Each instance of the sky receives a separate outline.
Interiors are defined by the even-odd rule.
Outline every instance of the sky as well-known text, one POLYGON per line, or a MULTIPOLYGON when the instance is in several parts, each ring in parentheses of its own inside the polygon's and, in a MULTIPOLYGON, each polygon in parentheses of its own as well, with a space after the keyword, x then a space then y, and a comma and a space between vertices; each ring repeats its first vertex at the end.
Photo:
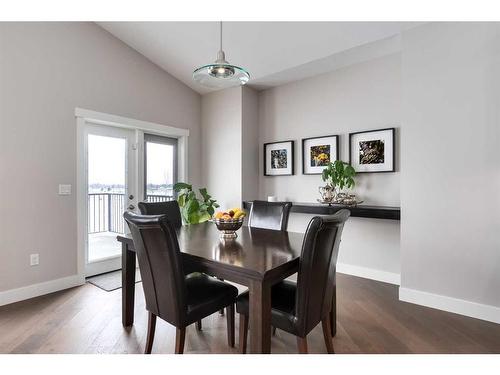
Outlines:
MULTIPOLYGON (((89 135, 88 142, 88 178, 89 184, 95 184, 97 183, 109 185, 114 184, 125 185, 125 176, 126 139, 94 135, 89 135)), ((147 151, 147 173, 148 183, 155 184, 173 183, 173 173, 172 169, 173 159, 173 146, 148 142, 147 151)))

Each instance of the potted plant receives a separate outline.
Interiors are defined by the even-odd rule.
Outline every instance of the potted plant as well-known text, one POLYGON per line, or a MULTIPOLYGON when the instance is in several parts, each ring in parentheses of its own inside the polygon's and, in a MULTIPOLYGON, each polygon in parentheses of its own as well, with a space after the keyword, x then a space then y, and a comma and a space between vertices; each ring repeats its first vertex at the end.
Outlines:
POLYGON ((209 195, 206 188, 200 188, 199 191, 203 199, 199 199, 193 190, 192 185, 182 182, 174 184, 174 190, 179 194, 177 199, 181 212, 181 216, 185 224, 198 224, 210 220, 216 210, 214 209, 219 207, 216 200, 209 195))
POLYGON ((329 162, 322 172, 322 179, 327 183, 325 187, 320 187, 320 191, 323 201, 329 203, 335 202, 338 203, 342 203, 338 198, 344 188, 353 188, 355 185, 354 177, 356 173, 353 167, 350 164, 339 160, 333 162, 329 162))

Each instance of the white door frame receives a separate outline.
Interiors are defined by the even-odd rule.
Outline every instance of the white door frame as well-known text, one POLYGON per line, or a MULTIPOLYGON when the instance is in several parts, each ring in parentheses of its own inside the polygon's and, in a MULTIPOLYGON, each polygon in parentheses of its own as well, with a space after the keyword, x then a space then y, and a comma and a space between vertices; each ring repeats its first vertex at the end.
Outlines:
POLYGON ((135 141, 138 152, 135 153, 136 173, 137 186, 133 188, 138 197, 142 197, 144 193, 144 187, 142 181, 144 177, 143 170, 144 163, 143 154, 144 133, 153 134, 178 139, 177 157, 178 163, 178 181, 187 181, 188 171, 188 144, 189 130, 180 128, 113 115, 80 108, 75 108, 75 115, 77 122, 77 184, 76 188, 77 196, 77 239, 78 243, 77 248, 78 255, 77 264, 77 270, 80 277, 84 278, 85 274, 85 267, 87 228, 87 200, 86 173, 85 168, 86 164, 85 129, 87 124, 100 125, 131 129, 135 131, 135 141))

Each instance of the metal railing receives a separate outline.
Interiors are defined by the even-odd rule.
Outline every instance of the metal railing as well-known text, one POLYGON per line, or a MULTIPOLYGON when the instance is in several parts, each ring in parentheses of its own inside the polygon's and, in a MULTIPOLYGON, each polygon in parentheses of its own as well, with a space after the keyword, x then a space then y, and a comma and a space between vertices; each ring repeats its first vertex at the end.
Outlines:
MULTIPOLYGON (((125 223, 123 218, 123 214, 126 208, 125 205, 126 202, 125 195, 120 193, 88 193, 88 234, 106 232, 121 233, 125 233, 125 223)), ((173 200, 175 197, 168 195, 146 195, 146 202, 161 202, 173 200)))
POLYGON ((146 201, 154 203, 155 202, 161 202, 170 201, 174 199, 174 197, 170 195, 147 195, 146 197, 146 201))

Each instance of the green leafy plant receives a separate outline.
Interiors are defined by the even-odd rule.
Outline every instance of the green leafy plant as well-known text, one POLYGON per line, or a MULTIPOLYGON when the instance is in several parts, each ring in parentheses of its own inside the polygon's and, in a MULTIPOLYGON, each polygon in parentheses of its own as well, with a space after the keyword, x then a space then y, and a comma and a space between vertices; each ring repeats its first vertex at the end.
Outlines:
POLYGON ((202 199, 199 199, 193 190, 192 185, 182 182, 174 184, 174 190, 179 194, 177 199, 181 212, 182 218, 185 224, 198 224, 209 220, 213 216, 215 209, 219 207, 216 200, 209 195, 206 188, 201 188, 199 189, 202 199))
POLYGON ((322 173, 322 179, 326 182, 332 187, 339 191, 343 190, 345 188, 353 188, 355 185, 354 177, 356 173, 353 167, 348 163, 344 162, 340 160, 336 160, 336 161, 328 163, 326 167, 322 173))

